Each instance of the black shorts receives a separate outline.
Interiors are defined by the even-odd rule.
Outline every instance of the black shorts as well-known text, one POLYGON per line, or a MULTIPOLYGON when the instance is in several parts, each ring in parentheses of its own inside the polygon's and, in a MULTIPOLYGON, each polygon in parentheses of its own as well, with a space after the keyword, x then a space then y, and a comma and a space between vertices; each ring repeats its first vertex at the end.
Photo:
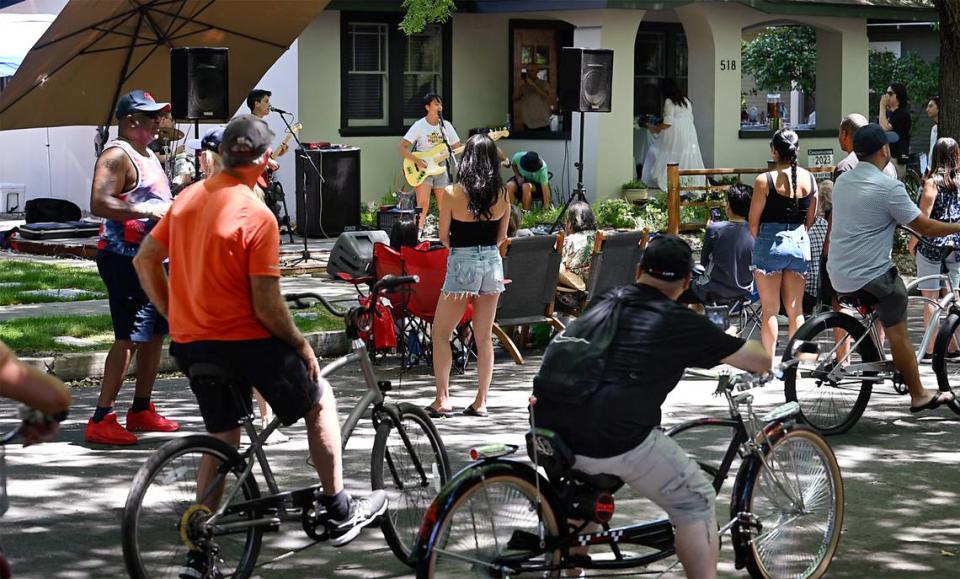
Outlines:
POLYGON ((150 341, 153 337, 166 335, 168 331, 167 321, 149 301, 141 286, 136 272, 133 266, 133 258, 117 254, 109 251, 102 250, 97 253, 96 261, 99 273, 106 286, 115 339, 131 341, 140 343, 150 341))
MULTIPOLYGON (((540 183, 525 181, 524 184, 528 184, 532 186, 533 190, 531 197, 536 200, 538 197, 545 206, 545 203, 543 189, 540 183)), ((508 183, 512 181, 517 185, 517 198, 519 202, 522 198, 522 186, 517 182, 516 175, 508 179, 508 183)))
POLYGON ((207 431, 211 433, 225 432, 236 428, 250 411, 251 387, 256 387, 286 427, 293 424, 305 415, 321 399, 322 387, 310 379, 305 364, 294 348, 275 338, 244 341, 202 341, 186 343, 171 342, 170 351, 182 371, 187 375, 191 365, 199 362, 215 364, 227 371, 234 383, 231 387, 240 389, 241 397, 248 405, 240 409, 227 386, 196 386, 191 383, 191 388, 196 396, 207 431))
POLYGON ((905 321, 907 317, 907 294, 905 286, 895 266, 884 274, 871 281, 852 295, 866 294, 872 303, 864 304, 872 306, 876 312, 881 323, 885 327, 890 327, 905 321))

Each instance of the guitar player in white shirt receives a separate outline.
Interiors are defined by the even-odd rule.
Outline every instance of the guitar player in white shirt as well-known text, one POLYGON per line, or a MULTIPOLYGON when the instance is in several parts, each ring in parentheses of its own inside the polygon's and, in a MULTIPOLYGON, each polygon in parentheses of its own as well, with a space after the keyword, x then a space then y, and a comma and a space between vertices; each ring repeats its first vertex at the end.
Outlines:
MULTIPOLYGON (((426 151, 444 143, 444 137, 452 150, 460 145, 460 139, 452 124, 444 119, 441 130, 442 97, 435 93, 428 93, 423 100, 426 115, 411 126, 400 142, 400 153, 403 158, 411 160, 421 169, 427 169, 428 162, 413 155, 414 151, 426 151)), ((419 209, 418 227, 422 233, 426 215, 429 208, 430 194, 431 188, 439 204, 444 187, 451 184, 451 171, 449 170, 437 175, 429 176, 419 185, 415 187, 416 202, 419 209)))

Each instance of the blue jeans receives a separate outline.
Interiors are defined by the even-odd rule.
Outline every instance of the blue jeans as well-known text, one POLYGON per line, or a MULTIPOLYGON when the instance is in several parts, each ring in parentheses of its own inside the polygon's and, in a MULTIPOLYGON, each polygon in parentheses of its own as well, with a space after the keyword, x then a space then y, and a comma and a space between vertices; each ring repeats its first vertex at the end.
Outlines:
POLYGON ((810 257, 810 241, 804 224, 770 223, 763 223, 755 241, 753 253, 751 269, 764 274, 772 274, 793 271, 803 275, 807 274, 810 257))

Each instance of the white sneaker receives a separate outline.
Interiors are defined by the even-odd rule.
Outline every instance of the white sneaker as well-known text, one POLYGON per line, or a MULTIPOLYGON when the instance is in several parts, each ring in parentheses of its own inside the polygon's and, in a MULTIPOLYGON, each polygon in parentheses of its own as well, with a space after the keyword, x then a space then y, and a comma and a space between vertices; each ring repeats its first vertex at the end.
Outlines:
POLYGON ((360 532, 363 528, 374 522, 387 510, 388 502, 385 490, 375 490, 368 497, 360 499, 351 497, 350 514, 343 520, 330 520, 328 526, 331 536, 331 545, 335 547, 341 547, 352 541, 360 532))
POLYGON ((281 444, 289 441, 289 437, 283 433, 278 429, 276 429, 268 436, 264 443, 266 445, 272 445, 281 444))

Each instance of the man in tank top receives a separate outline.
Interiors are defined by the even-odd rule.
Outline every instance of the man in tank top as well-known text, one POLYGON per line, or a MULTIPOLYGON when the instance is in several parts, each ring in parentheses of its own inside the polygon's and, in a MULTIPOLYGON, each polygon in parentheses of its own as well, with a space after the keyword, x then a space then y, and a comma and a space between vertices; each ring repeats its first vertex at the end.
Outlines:
POLYGON ((170 104, 156 102, 150 93, 135 89, 119 98, 116 110, 118 137, 107 144, 96 163, 90 205, 92 214, 105 218, 98 243, 97 266, 107 288, 115 341, 107 355, 97 408, 85 428, 85 440, 92 443, 122 445, 136 444, 137 438, 131 431, 176 431, 180 425, 161 416, 150 401, 167 326, 166 321, 149 301, 139 283, 132 261, 143 239, 166 212, 172 200, 169 183, 160 163, 148 146, 157 136, 160 124, 160 115, 170 110, 170 104), (134 354, 137 358, 136 385, 133 402, 126 416, 126 428, 120 425, 113 410, 115 400, 134 354))

